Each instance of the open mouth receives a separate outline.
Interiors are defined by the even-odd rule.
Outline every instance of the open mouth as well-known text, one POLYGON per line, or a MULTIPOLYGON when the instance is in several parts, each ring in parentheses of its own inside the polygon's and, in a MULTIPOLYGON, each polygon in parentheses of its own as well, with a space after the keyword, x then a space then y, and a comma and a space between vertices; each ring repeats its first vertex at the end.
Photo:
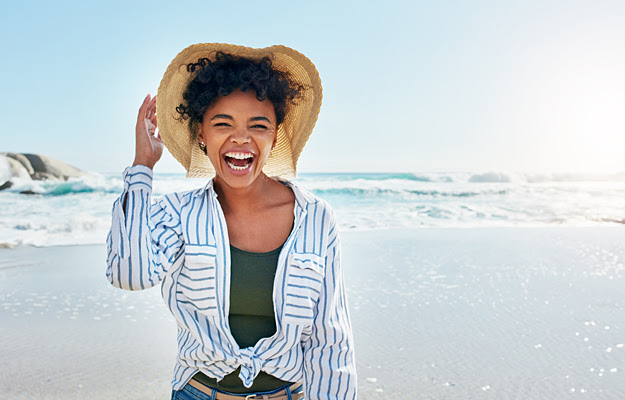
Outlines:
POLYGON ((242 171, 248 168, 252 164, 254 156, 252 153, 229 152, 224 155, 224 159, 228 166, 232 169, 236 171, 242 171))

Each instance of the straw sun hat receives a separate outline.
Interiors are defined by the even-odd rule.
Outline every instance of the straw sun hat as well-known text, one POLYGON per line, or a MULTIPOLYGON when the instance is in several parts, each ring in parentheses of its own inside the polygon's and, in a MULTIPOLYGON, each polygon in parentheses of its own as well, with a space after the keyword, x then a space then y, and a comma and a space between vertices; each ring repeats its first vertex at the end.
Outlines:
POLYGON ((290 48, 279 45, 259 49, 227 44, 213 43, 194 44, 180 52, 169 65, 162 79, 158 90, 157 111, 157 121, 161 138, 170 152, 186 169, 188 178, 210 178, 214 176, 215 170, 209 159, 200 148, 197 140, 193 140, 188 121, 181 119, 175 108, 183 102, 183 93, 195 74, 187 72, 187 64, 196 62, 201 58, 209 58, 213 60, 217 51, 257 60, 267 56, 271 59, 273 68, 288 73, 293 81, 307 88, 302 98, 294 105, 289 106, 283 122, 278 129, 276 146, 271 153, 263 170, 268 176, 295 177, 298 158, 315 125, 321 104, 322 92, 320 77, 313 63, 302 54, 290 48))

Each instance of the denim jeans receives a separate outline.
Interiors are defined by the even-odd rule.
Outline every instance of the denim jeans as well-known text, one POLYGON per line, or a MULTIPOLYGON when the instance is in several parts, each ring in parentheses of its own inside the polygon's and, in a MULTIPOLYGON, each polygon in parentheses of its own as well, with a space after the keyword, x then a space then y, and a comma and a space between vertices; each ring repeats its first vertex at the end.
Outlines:
POLYGON ((172 390, 172 395, 171 400, 212 400, 212 396, 210 396, 204 393, 189 385, 185 385, 180 391, 172 390))
MULTIPOLYGON (((178 391, 172 389, 172 395, 171 400, 215 400, 212 396, 205 393, 199 390, 188 384, 178 391)), ((301 386, 292 392, 287 388, 287 393, 290 399, 290 393, 299 393, 303 390, 301 386)), ((262 394, 263 392, 258 392, 258 394, 262 394)), ((244 399, 244 396, 241 398, 244 399)), ((264 392, 266 394, 268 392, 264 392)))

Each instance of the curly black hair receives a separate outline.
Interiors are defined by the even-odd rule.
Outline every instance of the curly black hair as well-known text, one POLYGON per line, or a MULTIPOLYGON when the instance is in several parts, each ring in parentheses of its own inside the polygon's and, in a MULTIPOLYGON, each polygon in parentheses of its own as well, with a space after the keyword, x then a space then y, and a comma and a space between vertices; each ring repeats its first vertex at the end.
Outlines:
POLYGON ((197 63, 191 63, 187 65, 187 72, 196 74, 183 93, 184 102, 175 108, 182 120, 188 119, 193 138, 197 140, 198 128, 198 123, 202 121, 204 113, 219 97, 226 96, 237 90, 244 92, 250 90, 254 91, 258 100, 263 102, 266 98, 273 104, 276 117, 277 127, 282 123, 290 105, 296 104, 307 88, 293 80, 288 73, 274 69, 270 57, 265 57, 259 60, 255 60, 221 52, 216 52, 213 60, 206 58, 200 58, 197 63))

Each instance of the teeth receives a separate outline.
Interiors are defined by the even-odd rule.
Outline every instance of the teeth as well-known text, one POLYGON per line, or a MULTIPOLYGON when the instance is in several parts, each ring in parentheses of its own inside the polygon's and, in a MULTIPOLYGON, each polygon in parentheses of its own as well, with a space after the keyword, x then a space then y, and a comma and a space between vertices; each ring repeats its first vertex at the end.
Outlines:
POLYGON ((253 158, 253 154, 251 153, 240 153, 230 152, 225 154, 226 158, 227 157, 238 159, 242 159, 253 158))
POLYGON ((254 154, 247 152, 229 152, 225 154, 226 159, 225 160, 229 167, 233 170, 238 171, 242 171, 248 169, 252 165, 254 154), (243 166, 239 166, 235 165, 229 161, 229 159, 248 160, 247 165, 243 166))
POLYGON ((232 169, 235 170, 239 170, 239 171, 247 169, 251 164, 248 165, 243 167, 244 166, 237 166, 229 162, 227 162, 228 166, 232 169))

